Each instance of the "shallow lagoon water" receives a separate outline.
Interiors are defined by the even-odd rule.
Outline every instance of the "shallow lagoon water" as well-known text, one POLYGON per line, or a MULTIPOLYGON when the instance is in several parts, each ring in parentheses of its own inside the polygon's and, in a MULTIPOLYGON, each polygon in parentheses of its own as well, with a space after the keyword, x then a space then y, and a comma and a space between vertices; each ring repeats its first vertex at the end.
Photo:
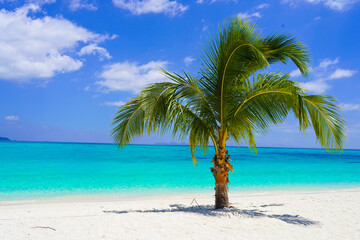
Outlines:
MULTIPOLYGON (((178 193, 194 193, 213 192, 214 180, 209 169, 214 150, 210 147, 205 156, 201 151, 197 152, 198 166, 193 166, 189 146, 130 145, 122 150, 111 144, 59 143, 24 142, 1 142, 0 147, 0 200, 38 199, 59 196, 90 194, 113 194, 127 196, 141 196, 157 194, 178 193)), ((260 148, 256 155, 247 148, 235 147, 228 148, 235 171, 230 174, 229 190, 236 191, 300 190, 345 188, 360 187, 360 151, 354 150, 345 150, 341 155, 327 152, 321 149, 260 148)))

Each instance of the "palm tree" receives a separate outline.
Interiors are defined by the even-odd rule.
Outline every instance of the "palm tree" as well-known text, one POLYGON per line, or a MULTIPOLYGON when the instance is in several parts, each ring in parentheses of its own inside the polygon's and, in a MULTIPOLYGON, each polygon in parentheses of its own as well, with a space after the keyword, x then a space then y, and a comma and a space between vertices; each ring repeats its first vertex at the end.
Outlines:
POLYGON ((246 21, 234 18, 224 24, 219 30, 219 34, 212 37, 204 48, 199 60, 200 67, 197 76, 184 71, 181 75, 161 69, 161 71, 170 81, 150 84, 128 102, 119 108, 113 121, 114 127, 112 132, 115 142, 121 146, 125 145, 138 135, 170 131, 175 138, 183 139, 188 138, 194 164, 197 164, 194 152, 197 148, 204 149, 208 147, 210 140, 214 148, 215 154, 211 171, 215 179, 215 209, 229 207, 228 190, 227 184, 229 181, 228 172, 233 170, 228 152, 226 148, 227 141, 231 139, 238 144, 243 140, 256 151, 254 135, 266 133, 270 126, 282 124, 291 110, 299 122, 301 132, 305 133, 306 129, 312 125, 319 144, 326 149, 336 149, 341 153, 344 139, 344 121, 338 113, 339 109, 334 98, 330 96, 320 95, 308 95, 299 84, 291 80, 289 74, 283 74, 279 72, 266 72, 271 64, 292 61, 305 77, 308 73, 309 57, 305 47, 294 38, 285 34, 273 34, 266 36, 261 35, 254 25, 246 21))

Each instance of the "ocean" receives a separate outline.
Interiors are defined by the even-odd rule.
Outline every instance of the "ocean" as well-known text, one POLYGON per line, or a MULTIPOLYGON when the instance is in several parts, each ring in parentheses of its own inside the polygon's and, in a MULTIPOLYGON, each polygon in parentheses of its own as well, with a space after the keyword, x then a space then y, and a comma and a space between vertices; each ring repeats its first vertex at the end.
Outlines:
MULTIPOLYGON (((162 194, 199 193, 213 193, 214 185, 214 180, 209 168, 212 166, 213 148, 209 148, 205 155, 201 150, 197 151, 198 165, 194 166, 192 162, 189 146, 129 145, 122 150, 115 145, 109 144, 66 143, 22 142, 0 142, 0 200, 44 199, 61 196, 103 194, 125 196, 144 196, 162 194)), ((268 148, 258 148, 258 153, 251 152, 248 148, 238 147, 228 147, 234 169, 230 176, 229 191, 305 190, 345 188, 360 187, 360 150, 344 150, 343 154, 330 153, 320 149, 268 148)))

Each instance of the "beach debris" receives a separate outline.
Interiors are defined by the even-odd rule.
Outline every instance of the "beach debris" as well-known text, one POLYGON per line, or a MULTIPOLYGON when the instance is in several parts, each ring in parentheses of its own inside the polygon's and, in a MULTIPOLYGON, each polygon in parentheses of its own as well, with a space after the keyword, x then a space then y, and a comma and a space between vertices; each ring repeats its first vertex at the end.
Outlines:
POLYGON ((180 206, 176 205, 176 206, 180 211, 184 211, 180 206))
POLYGON ((285 204, 279 203, 273 203, 271 204, 264 204, 259 206, 262 207, 267 207, 278 206, 282 206, 285 204))
POLYGON ((49 229, 55 231, 57 230, 51 227, 37 226, 34 227, 31 228, 35 228, 44 229, 49 229))
POLYGON ((201 207, 198 203, 195 198, 194 198, 191 203, 190 205, 191 205, 193 209, 193 203, 195 202, 199 208, 200 210, 201 208, 201 207))

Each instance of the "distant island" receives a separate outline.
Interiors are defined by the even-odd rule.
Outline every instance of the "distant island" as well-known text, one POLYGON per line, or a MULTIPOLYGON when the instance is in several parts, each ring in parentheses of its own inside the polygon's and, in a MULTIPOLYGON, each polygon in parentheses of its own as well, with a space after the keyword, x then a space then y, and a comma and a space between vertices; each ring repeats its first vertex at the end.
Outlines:
POLYGON ((4 137, 0 137, 0 141, 12 141, 8 138, 4 137))

